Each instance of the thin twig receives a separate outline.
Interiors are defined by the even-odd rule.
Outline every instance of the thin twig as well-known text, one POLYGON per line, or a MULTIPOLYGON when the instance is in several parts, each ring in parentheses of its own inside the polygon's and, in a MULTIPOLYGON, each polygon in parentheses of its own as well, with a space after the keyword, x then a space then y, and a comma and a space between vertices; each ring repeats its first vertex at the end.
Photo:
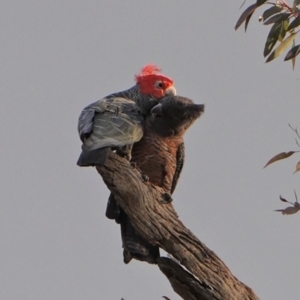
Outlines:
POLYGON ((300 137, 299 133, 297 129, 298 128, 294 128, 289 124, 287 125, 290 127, 293 132, 295 132, 298 138, 299 139, 295 138, 295 141, 298 147, 300 147, 300 142, 299 144, 300 137))

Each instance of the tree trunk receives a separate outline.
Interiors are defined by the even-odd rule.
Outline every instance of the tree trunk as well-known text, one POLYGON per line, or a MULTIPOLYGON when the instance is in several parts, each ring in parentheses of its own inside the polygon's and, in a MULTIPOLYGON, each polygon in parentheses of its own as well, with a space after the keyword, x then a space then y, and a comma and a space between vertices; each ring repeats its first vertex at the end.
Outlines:
POLYGON ((144 182, 141 174, 135 169, 124 159, 111 152, 105 164, 97 169, 107 186, 114 195, 118 204, 124 209, 138 233, 152 244, 157 245, 173 256, 176 260, 164 257, 159 258, 158 262, 158 266, 169 280, 173 288, 183 299, 190 300, 209 300, 213 299, 228 300, 257 300, 259 299, 250 288, 241 282, 232 274, 228 268, 218 257, 214 252, 209 249, 189 230, 184 225, 179 219, 171 203, 164 205, 165 195, 163 189, 153 185, 149 182, 144 182), (182 264, 186 269, 181 266, 182 264))

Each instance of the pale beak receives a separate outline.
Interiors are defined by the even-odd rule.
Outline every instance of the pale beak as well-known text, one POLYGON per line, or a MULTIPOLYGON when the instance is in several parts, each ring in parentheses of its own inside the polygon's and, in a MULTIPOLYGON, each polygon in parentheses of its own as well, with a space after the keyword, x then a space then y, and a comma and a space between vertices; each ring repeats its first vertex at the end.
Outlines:
POLYGON ((203 104, 196 104, 197 110, 201 112, 202 114, 205 110, 205 105, 203 104))
POLYGON ((175 96, 177 94, 176 91, 175 87, 173 86, 171 86, 165 90, 165 95, 170 95, 175 96))

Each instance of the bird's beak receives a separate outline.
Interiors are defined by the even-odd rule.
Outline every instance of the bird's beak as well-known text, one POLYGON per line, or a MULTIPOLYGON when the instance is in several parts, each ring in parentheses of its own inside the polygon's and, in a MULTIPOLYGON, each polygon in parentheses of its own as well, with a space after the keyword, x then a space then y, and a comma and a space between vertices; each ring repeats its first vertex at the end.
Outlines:
POLYGON ((205 110, 205 105, 203 104, 197 104, 196 107, 197 105, 197 110, 201 112, 202 114, 205 110))
POLYGON ((175 96, 177 94, 176 91, 175 87, 173 86, 168 87, 165 91, 165 95, 170 95, 175 96))
POLYGON ((160 103, 158 104, 152 108, 150 113, 155 116, 162 116, 162 112, 161 107, 162 109, 162 104, 160 103))

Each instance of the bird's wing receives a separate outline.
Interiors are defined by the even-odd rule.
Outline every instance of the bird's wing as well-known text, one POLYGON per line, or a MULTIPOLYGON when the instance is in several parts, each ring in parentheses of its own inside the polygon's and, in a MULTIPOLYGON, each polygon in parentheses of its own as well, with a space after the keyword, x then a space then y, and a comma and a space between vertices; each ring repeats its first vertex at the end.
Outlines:
POLYGON ((175 189, 179 178, 184 164, 185 154, 185 149, 184 142, 178 146, 176 157, 176 167, 172 182, 171 191, 171 193, 172 195, 175 189))
POLYGON ((81 113, 78 120, 78 132, 81 139, 84 143, 85 138, 86 138, 92 133, 93 129, 93 124, 94 118, 96 113, 101 113, 105 110, 101 111, 102 107, 102 102, 105 102, 105 98, 93 103, 84 108, 81 113))
POLYGON ((78 127, 78 131, 83 143, 83 150, 88 151, 105 147, 116 147, 134 143, 142 137, 143 133, 142 124, 143 118, 142 113, 134 101, 119 97, 112 98, 104 98, 86 107, 82 112, 79 118, 78 127))

